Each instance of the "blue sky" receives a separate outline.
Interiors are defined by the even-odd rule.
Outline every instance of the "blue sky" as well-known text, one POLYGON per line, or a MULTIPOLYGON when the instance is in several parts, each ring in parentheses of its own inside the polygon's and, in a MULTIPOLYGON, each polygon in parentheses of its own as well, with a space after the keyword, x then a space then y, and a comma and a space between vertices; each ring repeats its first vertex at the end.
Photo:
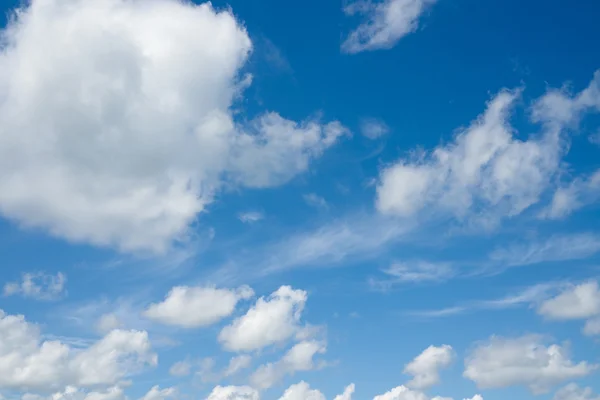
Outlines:
POLYGON ((3 0, 2 45, 0 56, 0 272, 0 398, 34 400, 206 399, 211 400, 482 400, 595 400, 599 399, 600 333, 600 207, 600 55, 592 49, 599 32, 600 3, 560 1, 388 0, 347 2, 215 1, 203 4, 172 0, 136 1, 35 0, 23 3, 3 0))

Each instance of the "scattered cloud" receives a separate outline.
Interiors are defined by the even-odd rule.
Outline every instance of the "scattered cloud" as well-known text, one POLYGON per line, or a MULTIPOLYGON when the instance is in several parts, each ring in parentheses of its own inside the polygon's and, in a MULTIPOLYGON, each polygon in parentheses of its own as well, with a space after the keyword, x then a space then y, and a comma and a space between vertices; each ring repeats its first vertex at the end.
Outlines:
POLYGON ((591 373, 597 367, 584 361, 577 363, 570 359, 567 349, 556 344, 546 346, 540 336, 530 335, 516 338, 491 337, 489 341, 480 343, 466 358, 465 365, 464 377, 470 379, 476 383, 479 388, 499 388, 513 386, 525 386, 534 394, 540 394, 548 392, 555 386, 567 380, 581 378, 591 373))
POLYGON ((248 386, 216 386, 209 395, 206 400, 260 400, 260 395, 258 391, 248 386))
POLYGON ((138 331, 115 330, 85 349, 76 351, 67 345, 58 341, 42 341, 38 327, 26 321, 22 315, 9 315, 0 310, 0 385, 0 389, 35 390, 43 392, 49 392, 71 386, 84 388, 116 385, 123 377, 139 372, 142 368, 157 365, 157 357, 152 348, 146 332, 138 331))
POLYGON ((32 298, 38 300, 57 300, 65 294, 66 275, 60 272, 55 275, 47 274, 41 273, 23 273, 21 282, 14 282, 6 283, 3 290, 4 296, 20 295, 27 298, 32 298))
POLYGON ((163 253, 172 248, 173 242, 185 243, 191 240, 189 227, 224 186, 260 188, 279 186, 308 169, 309 164, 348 131, 339 122, 323 123, 317 120, 291 121, 274 112, 261 114, 247 122, 234 118, 236 103, 252 79, 240 74, 253 48, 249 35, 230 10, 216 11, 209 2, 198 5, 188 2, 161 0, 150 2, 107 1, 100 4, 87 2, 25 2, 2 32, 5 43, 0 54, 0 132, 3 144, 0 148, 0 209, 3 216, 24 226, 42 229, 59 238, 116 248, 122 251, 163 253), (61 93, 58 99, 49 93, 61 93))
POLYGON ((251 365, 252 357, 248 355, 240 355, 238 356, 232 357, 226 369, 223 374, 223 375, 227 377, 232 376, 236 374, 242 370, 247 368, 251 365))
POLYGON ((570 383, 556 392, 555 397, 554 395, 553 400, 600 400, 600 396, 594 394, 591 388, 588 387, 584 388, 580 388, 576 383, 570 383))
POLYGON ((325 210, 329 208, 327 201, 323 198, 314 193, 310 193, 305 195, 304 194, 303 198, 306 204, 312 207, 319 209, 325 210))
POLYGON ((251 224, 259 221, 263 219, 264 219, 264 214, 260 212, 256 211, 249 211, 247 212, 241 213, 238 215, 238 219, 242 222, 244 223, 251 224))
POLYGON ((179 286, 171 289, 165 298, 163 302, 152 304, 142 314, 149 319, 165 324, 186 328, 192 328, 210 325, 232 314, 239 301, 249 299, 254 296, 253 290, 246 285, 233 290, 210 287, 197 287, 179 286))
POLYGON ((170 398, 174 398, 177 394, 177 390, 172 387, 162 389, 157 385, 151 388, 140 400, 165 400, 170 398))
POLYGON ((547 262, 554 262, 586 259, 600 251, 600 237, 594 233, 578 233, 574 234, 568 234, 555 235, 543 240, 526 243, 517 243, 507 246, 498 248, 489 255, 490 265, 489 272, 498 272, 511 267, 531 265, 547 262))
POLYGON ((259 350, 270 345, 283 342, 290 338, 300 330, 300 319, 307 297, 307 292, 300 290, 295 290, 289 286, 283 286, 266 298, 262 297, 258 299, 255 305, 244 315, 236 319, 229 325, 224 327, 217 338, 227 351, 248 351, 259 350))
POLYGON ((565 289, 557 296, 547 300, 542 303, 537 310, 539 314, 547 318, 558 320, 586 319, 600 314, 600 290, 597 281, 590 281, 577 285, 573 285, 565 289))
POLYGON ((169 374, 173 376, 180 377, 187 376, 191 374, 191 370, 192 366, 189 360, 182 360, 184 361, 175 362, 177 363, 173 364, 169 370, 169 374))
POLYGON ((351 32, 342 45, 342 52, 353 53, 382 49, 388 49, 394 46, 400 39, 416 30, 421 17, 437 0, 385 0, 377 2, 359 0, 348 5, 344 9, 345 14, 349 16, 358 14, 364 16, 364 20, 355 30, 351 32))
POLYGON ((555 192, 552 199, 551 204, 540 213, 540 218, 557 219, 562 219, 579 209, 589 204, 596 202, 600 197, 600 168, 588 177, 581 178, 581 177, 576 178, 564 186, 558 188, 555 192))
POLYGON ((486 227, 495 225, 500 218, 516 216, 539 201, 541 195, 549 185, 552 177, 558 169, 560 157, 565 150, 558 131, 549 129, 543 135, 523 141, 514 137, 514 130, 509 124, 510 110, 521 92, 503 90, 488 103, 487 111, 468 127, 459 131, 453 142, 439 147, 427 154, 417 154, 414 159, 403 159, 382 170, 377 188, 377 208, 381 213, 403 217, 409 217, 426 212, 433 214, 449 214, 460 220, 486 227), (483 221, 479 212, 484 210, 487 215, 483 221))
POLYGON ((326 400, 325 396, 319 391, 315 389, 311 389, 309 384, 303 381, 300 382, 300 383, 292 385, 285 391, 283 395, 279 400, 326 400))
POLYGON ((431 346, 426 349, 412 361, 405 366, 403 373, 414 376, 407 384, 408 387, 420 390, 427 389, 435 385, 440 383, 440 378, 439 373, 440 369, 449 367, 455 357, 455 353, 450 345, 444 345, 439 347, 431 346))
POLYGON ((407 262, 398 262, 393 264, 387 268, 381 271, 389 277, 385 279, 371 279, 369 282, 372 287, 383 290, 387 290, 396 284, 408 283, 435 282, 445 280, 454 277, 456 274, 453 267, 450 263, 436 263, 419 260, 407 262))
POLYGON ((361 134, 371 140, 375 140, 389 133, 390 129, 383 121, 377 119, 371 118, 366 118, 361 121, 360 126, 360 130, 361 134))
POLYGON ((399 386, 392 389, 384 394, 380 395, 374 397, 373 400, 451 400, 453 399, 438 396, 431 398, 423 392, 412 390, 405 386, 399 386))
POLYGON ((314 362, 313 358, 318 354, 323 354, 326 350, 325 344, 317 341, 303 341, 294 345, 279 361, 262 365, 254 372, 250 378, 251 386, 261 389, 268 389, 281 380, 287 375, 293 375, 295 372, 312 370, 318 367, 314 362))
POLYGON ((352 383, 345 388, 343 393, 335 397, 334 400, 352 400, 352 397, 355 391, 355 385, 352 383))

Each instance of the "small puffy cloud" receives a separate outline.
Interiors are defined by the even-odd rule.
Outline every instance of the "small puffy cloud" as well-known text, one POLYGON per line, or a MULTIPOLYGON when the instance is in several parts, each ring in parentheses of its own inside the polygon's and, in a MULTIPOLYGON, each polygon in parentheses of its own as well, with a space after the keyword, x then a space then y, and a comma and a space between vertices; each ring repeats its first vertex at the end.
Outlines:
POLYGON ((279 289, 266 298, 262 297, 258 299, 255 305, 244 315, 238 318, 221 330, 218 339, 227 351, 249 351, 258 350, 270 345, 286 341, 300 330, 300 319, 308 294, 302 290, 295 290, 289 286, 281 286, 279 289))
POLYGON ((353 395, 355 391, 355 385, 356 384, 352 383, 345 388, 342 394, 338 395, 333 399, 335 400, 352 400, 353 395))
POLYGON ((473 221, 484 226, 494 225, 499 218, 517 215, 539 201, 541 195, 546 189, 559 166, 559 161, 564 149, 558 131, 549 129, 543 134, 524 141, 515 137, 515 131, 509 124, 510 110, 519 95, 519 91, 502 91, 489 102, 486 111, 468 127, 460 131, 452 142, 438 147, 429 153, 416 155, 413 159, 403 159, 382 170, 377 188, 377 208, 381 213, 404 217, 409 217, 426 212, 433 214, 449 214, 460 220, 473 221), (483 220, 477 211, 486 210, 486 216, 483 220))
POLYGON ((263 213, 256 211, 250 211, 242 213, 238 214, 238 219, 242 222, 247 224, 251 224, 259 221, 263 219, 264 217, 263 213))
MULTIPOLYGON (((373 400, 430 400, 430 398, 425 394, 419 391, 412 390, 405 386, 398 386, 383 394, 375 396, 373 400)), ((441 397, 436 399, 441 400, 441 397)))
POLYGON ((391 48, 403 37, 415 31, 418 27, 419 20, 423 14, 437 0, 384 0, 380 2, 374 2, 359 0, 346 6, 343 11, 348 15, 362 14, 365 20, 353 31, 349 35, 342 45, 342 51, 349 53, 391 48))
POLYGON ((540 394, 548 392, 555 386, 567 380, 584 377, 593 371, 597 367, 584 361, 577 363, 572 361, 566 349, 556 344, 546 346, 539 336, 530 335, 517 338, 510 338, 492 337, 489 341, 479 344, 468 356, 465 361, 465 369, 463 376, 473 381, 481 388, 498 388, 521 385, 526 387, 534 394, 540 394))
POLYGON ((190 375, 192 366, 189 360, 182 360, 184 361, 175 362, 177 363, 173 364, 169 370, 169 375, 180 377, 190 375))
POLYGON ((236 374, 240 371, 249 367, 252 361, 252 357, 248 355, 240 355, 238 356, 232 357, 227 367, 223 373, 224 376, 227 377, 232 376, 236 374))
POLYGON ((172 387, 162 389, 157 385, 149 390, 140 400, 164 400, 175 397, 177 393, 176 389, 172 387))
POLYGON ((40 300, 54 300, 60 298, 64 293, 66 281, 66 277, 63 273, 59 272, 55 275, 42 273, 23 273, 21 282, 14 282, 6 283, 3 290, 4 296, 20 295, 24 297, 40 300))
POLYGON ((117 315, 113 313, 108 313, 100 316, 96 324, 96 329, 99 333, 104 334, 109 332, 115 329, 122 328, 123 324, 117 315))
POLYGON ((412 361, 405 366, 403 373, 414 376, 407 384, 408 387, 421 390, 426 389, 440 382, 439 369, 447 368, 452 362, 455 355, 451 346, 444 345, 439 347, 431 346, 426 349, 412 361))
POLYGON ((258 391, 248 386, 216 386, 209 395, 206 400, 259 400, 260 396, 258 391))
POLYGON ((584 388, 580 388, 576 383, 571 383, 557 391, 552 400, 600 400, 600 396, 594 394, 591 388, 588 387, 584 388))
POLYGON ((284 393, 279 400, 326 400, 325 396, 319 391, 315 389, 311 389, 309 384, 303 381, 301 382, 290 386, 284 393))
POLYGON ((316 368, 313 359, 315 355, 325 353, 326 347, 323 343, 316 341, 303 341, 293 346, 278 362, 265 364, 259 367, 253 374, 250 379, 253 386, 262 389, 267 389, 273 386, 277 382, 287 375, 292 375, 296 372, 301 371, 308 371, 316 368))
POLYGON ((53 393, 49 396, 44 396, 37 394, 33 394, 27 393, 22 396, 20 400, 126 400, 128 399, 124 392, 122 387, 116 386, 109 387, 104 390, 100 390, 88 392, 85 391, 73 386, 66 386, 64 390, 53 393))
POLYGON ((48 392, 70 386, 87 388, 102 385, 106 386, 115 385, 124 377, 132 375, 147 366, 156 366, 157 356, 152 350, 147 332, 115 330, 87 348, 75 350, 68 345, 57 340, 42 341, 37 326, 28 323, 22 315, 9 315, 0 310, 0 389, 24 389, 48 392))
POLYGON ((329 206, 326 200, 322 197, 321 197, 314 193, 310 193, 302 196, 306 204, 312 207, 319 209, 327 209, 329 206))
POLYGON ((388 126, 382 121, 371 118, 363 119, 360 124, 360 131, 362 135, 369 139, 374 140, 379 138, 387 134, 390 130, 388 126))
POLYGON ((241 72, 254 46, 245 29, 230 10, 218 11, 208 2, 198 5, 186 1, 162 0, 147 2, 116 0, 93 2, 82 0, 24 2, 2 31, 3 45, 0 54, 0 161, 0 208, 2 215, 26 227, 40 228, 57 237, 132 252, 165 252, 172 248, 173 242, 190 240, 189 227, 224 187, 270 187, 281 185, 308 169, 309 164, 348 131, 339 122, 323 123, 319 120, 291 121, 272 111, 253 118, 235 118, 236 103, 252 80, 241 72))
POLYGON ((566 185, 558 188, 554 194, 550 205, 540 213, 540 218, 557 219, 562 219, 578 209, 595 202, 600 198, 600 169, 587 177, 577 177, 566 185))
POLYGON ((171 289, 165 298, 163 302, 152 304, 144 311, 143 315, 152 320, 168 325, 190 328, 205 326, 215 323, 233 313, 238 302, 253 297, 254 293, 250 287, 246 286, 233 290, 210 287, 197 287, 179 286, 171 289))
POLYGON ((570 286, 562 291, 559 295, 543 302, 538 308, 538 313, 546 318, 560 320, 585 319, 600 315, 600 289, 597 281, 590 281, 578 285, 570 286))

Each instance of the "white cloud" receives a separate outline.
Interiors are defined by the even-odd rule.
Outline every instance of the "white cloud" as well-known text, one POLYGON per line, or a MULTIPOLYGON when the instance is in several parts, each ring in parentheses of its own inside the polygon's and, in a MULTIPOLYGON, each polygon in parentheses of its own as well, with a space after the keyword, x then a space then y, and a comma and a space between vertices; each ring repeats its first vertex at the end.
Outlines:
POLYGON ((22 396, 20 400, 127 400, 127 397, 120 386, 115 386, 109 387, 102 391, 97 391, 87 392, 76 387, 72 386, 66 386, 64 390, 53 393, 49 396, 44 396, 37 394, 27 393, 22 396))
POLYGON ((471 398, 466 398, 463 400, 484 400, 482 396, 478 394, 476 395, 471 398))
POLYGON ((544 344, 539 336, 530 335, 517 338, 509 338, 493 337, 487 342, 479 344, 468 356, 465 361, 464 377, 472 380, 481 388, 499 388, 520 385, 526 386, 533 394, 547 393, 553 387, 564 381, 583 377, 592 372, 596 367, 585 362, 574 363, 569 357, 568 351, 559 345, 555 344, 548 346, 544 344))
POLYGON ((303 381, 299 382, 299 383, 292 385, 287 389, 279 400, 326 400, 324 395, 319 391, 315 389, 311 389, 309 384, 303 381))
POLYGON ((562 291, 558 296, 547 300, 540 305, 537 310, 539 314, 547 318, 560 320, 579 319, 586 319, 600 314, 600 290, 597 281, 590 281, 577 285, 571 286, 562 291))
POLYGON ((580 388, 576 383, 570 383, 556 392, 555 397, 554 395, 553 400, 600 400, 600 396, 594 394, 591 388, 580 388))
POLYGON ((334 400, 352 400, 353 395, 355 391, 355 384, 352 383, 345 388, 343 393, 335 397, 334 400))
POLYGON ((293 336, 300 328, 300 322, 301 314, 307 299, 307 292, 300 290, 295 290, 288 286, 283 286, 266 298, 262 297, 258 299, 256 303, 245 315, 238 318, 231 324, 223 328, 218 337, 219 340, 228 351, 249 351, 261 349, 272 344, 281 343, 293 336))
POLYGON ((310 193, 310 194, 303 195, 303 198, 306 204, 312 207, 320 209, 327 209, 328 205, 327 201, 323 198, 314 193, 310 193))
POLYGON ((503 90, 488 103, 487 110, 467 128, 460 131, 452 143, 437 147, 431 153, 416 155, 414 159, 402 159, 381 172, 377 192, 377 208, 381 213, 405 217, 409 217, 426 212, 430 214, 449 214, 461 221, 486 227, 494 226, 500 218, 518 215, 540 200, 541 194, 546 190, 559 166, 560 157, 565 150, 559 134, 560 130, 546 129, 545 133, 523 141, 514 137, 515 131, 509 124, 510 109, 519 96, 519 92, 503 90), (484 218, 479 211, 485 211, 484 218))
POLYGON ((426 349, 412 361, 405 366, 404 373, 414 376, 407 384, 408 387, 421 390, 426 389, 440 382, 439 370, 448 367, 454 359, 455 354, 451 346, 444 345, 439 347, 431 346, 426 349))
POLYGON ((324 353, 326 350, 326 345, 317 341, 303 341, 293 346, 278 362, 265 364, 259 367, 253 374, 250 379, 253 386, 262 389, 268 389, 287 375, 292 375, 296 372, 301 371, 307 371, 317 368, 313 359, 315 355, 324 353))
POLYGON ((248 386, 216 386, 209 395, 206 400, 259 400, 260 396, 258 391, 248 386))
POLYGON ((151 388, 140 400, 164 400, 175 397, 177 393, 176 389, 172 387, 162 389, 157 385, 151 388))
POLYGON ((374 140, 379 138, 387 134, 390 130, 388 126, 382 121, 371 118, 363 119, 360 124, 360 130, 363 136, 367 137, 369 139, 374 140))
POLYGON ((433 282, 451 278, 456 274, 450 263, 437 263, 419 260, 407 262, 397 262, 381 271, 390 277, 386 279, 371 279, 370 284, 376 288, 388 289, 395 284, 406 283, 433 282))
POLYGON ((244 124, 234 122, 234 102, 250 82, 249 77, 241 78, 239 73, 253 47, 248 34, 230 11, 217 12, 208 2, 201 5, 175 0, 144 2, 109 0, 100 2, 47 0, 25 3, 2 34, 6 42, 0 54, 0 161, 0 213, 26 227, 42 228, 52 235, 74 241, 114 247, 124 251, 167 251, 173 240, 188 240, 188 227, 213 199, 224 184, 259 188, 282 184, 306 170, 311 160, 317 157, 347 131, 338 122, 322 124, 315 119, 299 123, 285 119, 276 113, 266 113, 244 124))
POLYGON ((583 331, 584 334, 590 336, 596 335, 600 335, 600 317, 596 317, 591 319, 587 320, 584 326, 583 331))
POLYGON ((540 213, 540 217, 551 219, 560 219, 565 217, 588 204, 592 204, 600 198, 600 168, 587 178, 576 178, 564 186, 558 188, 554 193, 551 204, 540 213))
POLYGON ((169 374, 173 376, 177 376, 180 377, 189 375, 191 372, 191 363, 187 360, 182 360, 184 361, 175 362, 177 363, 173 364, 169 370, 169 374))
POLYGON ((248 355, 240 355, 238 356, 232 357, 228 365, 223 374, 226 377, 231 376, 236 374, 243 369, 247 368, 251 365, 252 357, 248 355))
POLYGON ((238 302, 242 300, 246 300, 254 296, 253 290, 247 286, 242 286, 235 290, 221 289, 210 287, 197 287, 179 286, 171 289, 163 302, 152 304, 144 311, 144 316, 160 323, 187 328, 191 328, 210 325, 232 314, 238 302))
POLYGON ((260 212, 256 211, 250 211, 242 213, 238 214, 238 219, 242 222, 244 223, 251 224, 259 221, 263 219, 264 215, 260 212))
POLYGON ((531 265, 546 262, 553 262, 584 259, 600 252, 600 236, 592 233, 576 233, 578 234, 560 235, 555 235, 543 240, 526 243, 517 243, 506 247, 498 248, 489 255, 492 267, 497 270, 501 270, 510 267, 531 265))
POLYGON ((96 329, 99 333, 104 334, 109 332, 115 329, 123 328, 123 323, 116 314, 112 313, 108 313, 102 315, 98 320, 96 324, 96 329))
MULTIPOLYGON (((430 400, 430 398, 425 394, 419 391, 415 391, 410 389, 405 386, 398 386, 383 394, 375 396, 373 400, 430 400)), ((435 398, 431 400, 443 400, 440 398, 435 398)))
POLYGON ((364 0, 360 0, 346 6, 344 10, 347 15, 363 14, 365 19, 354 31, 352 31, 342 45, 342 51, 349 53, 355 53, 372 50, 391 48, 403 37, 415 31, 418 27, 419 20, 423 14, 437 0, 383 0, 379 2, 372 2, 364 0))
POLYGON ((23 273, 21 282, 14 282, 6 283, 3 290, 4 296, 21 295, 24 297, 40 300, 55 300, 61 297, 64 293, 66 276, 60 272, 55 275, 40 273, 23 273))
POLYGON ((0 310, 0 388, 11 389, 33 389, 45 392, 60 390, 68 385, 79 387, 94 387, 100 385, 113 386, 124 377, 137 372, 144 367, 157 365, 157 358, 153 352, 146 332, 115 330, 89 347, 82 350, 76 350, 58 341, 42 341, 37 327, 27 322, 23 316, 8 315, 0 310))

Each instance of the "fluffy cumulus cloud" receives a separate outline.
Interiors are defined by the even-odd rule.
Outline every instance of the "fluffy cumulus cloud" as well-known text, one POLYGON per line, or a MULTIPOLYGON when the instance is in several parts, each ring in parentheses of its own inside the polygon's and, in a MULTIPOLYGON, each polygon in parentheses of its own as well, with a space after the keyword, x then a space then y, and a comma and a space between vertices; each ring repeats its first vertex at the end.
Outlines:
POLYGON ((580 378, 592 372, 597 367, 584 361, 577 363, 572 361, 566 349, 556 344, 546 346, 539 336, 530 335, 518 338, 509 338, 493 337, 487 342, 479 344, 465 360, 465 366, 464 377, 472 380, 481 388, 498 388, 519 385, 525 386, 534 394, 546 393, 555 386, 567 380, 580 378))
POLYGON ((248 386, 216 386, 209 395, 206 400, 260 400, 260 395, 258 391, 248 386))
POLYGON ((162 389, 158 386, 154 386, 139 400, 164 400, 175 397, 177 393, 176 389, 171 387, 162 389))
POLYGON ((174 240, 187 240, 187 227, 224 186, 267 187, 284 183, 308 168, 309 162, 335 143, 346 131, 338 122, 323 124, 318 120, 290 121, 273 112, 262 114, 244 124, 234 121, 235 101, 251 80, 239 74, 253 48, 248 34, 230 11, 216 11, 209 2, 199 5, 177 0, 160 0, 149 2, 114 0, 91 2, 83 0, 25 2, 2 33, 3 46, 0 55, 0 212, 23 226, 41 229, 68 240, 115 247, 125 251, 165 251, 174 240))
POLYGON ((24 273, 20 282, 12 282, 6 283, 3 290, 4 296, 20 295, 24 297, 40 300, 55 300, 62 296, 64 292, 66 281, 66 276, 60 272, 55 275, 43 273, 24 273))
POLYGON ((591 388, 588 387, 584 388, 580 388, 576 383, 571 383, 557 391, 552 400, 600 400, 600 396, 594 394, 591 388))
POLYGON ((91 387, 116 385, 121 379, 138 371, 147 366, 154 366, 157 362, 157 356, 153 352, 146 332, 117 330, 111 332, 97 342, 82 350, 76 350, 59 341, 42 341, 37 326, 28 323, 22 315, 9 315, 0 310, 0 389, 34 390, 42 392, 49 392, 55 390, 63 390, 65 386, 84 387, 91 387))
POLYGON ((426 349, 412 361, 405 366, 404 373, 414 377, 406 386, 416 389, 425 389, 437 384, 440 382, 439 369, 447 368, 452 362, 454 358, 454 352, 451 346, 445 345, 439 347, 431 346, 426 349))
POLYGON ((127 397, 124 392, 122 387, 118 386, 109 387, 104 390, 94 391, 86 391, 73 386, 67 386, 64 390, 53 393, 47 396, 37 394, 27 393, 22 396, 21 400, 127 400, 127 397))
POLYGON ((265 364, 259 367, 253 374, 250 379, 253 386, 262 389, 267 389, 271 387, 286 375, 292 375, 296 372, 301 371, 308 371, 316 368, 313 358, 318 354, 323 354, 326 350, 325 344, 316 341, 303 341, 293 346, 278 362, 265 364))
POLYGON ((451 399, 438 396, 431 398, 423 392, 410 389, 404 385, 402 386, 398 386, 383 394, 375 396, 373 400, 453 400, 451 399))
POLYGON ((587 335, 600 335, 600 289, 597 281, 589 281, 578 285, 571 285, 567 287, 559 294, 555 297, 548 299, 539 305, 537 312, 541 315, 549 319, 560 320, 568 320, 585 319, 586 321, 582 332, 587 335))
POLYGON ((350 16, 358 14, 364 16, 364 21, 353 31, 349 35, 342 45, 342 51, 349 53, 355 53, 366 51, 391 48, 403 37, 415 31, 418 27, 419 19, 437 0, 385 0, 374 2, 363 0, 359 0, 346 6, 343 11, 350 16))
POLYGON ((188 328, 210 325, 232 314, 239 301, 248 299, 255 295, 253 291, 249 286, 243 286, 235 290, 223 289, 212 287, 196 287, 180 286, 174 288, 168 293, 163 302, 152 304, 143 312, 145 317, 164 324, 188 328))
POLYGON ((325 396, 319 391, 315 389, 311 389, 309 384, 303 381, 300 382, 300 383, 290 386, 284 393, 279 400, 326 400, 325 396))
POLYGON ((352 400, 353 395, 355 391, 355 385, 352 383, 345 388, 342 394, 338 395, 333 399, 335 400, 352 400))
POLYGON ((244 315, 238 318, 221 330, 218 338, 226 350, 233 351, 249 351, 258 350, 270 345, 286 341, 300 330, 300 319, 307 297, 307 292, 300 290, 295 290, 289 286, 283 286, 266 298, 262 297, 258 299, 255 305, 244 315))

